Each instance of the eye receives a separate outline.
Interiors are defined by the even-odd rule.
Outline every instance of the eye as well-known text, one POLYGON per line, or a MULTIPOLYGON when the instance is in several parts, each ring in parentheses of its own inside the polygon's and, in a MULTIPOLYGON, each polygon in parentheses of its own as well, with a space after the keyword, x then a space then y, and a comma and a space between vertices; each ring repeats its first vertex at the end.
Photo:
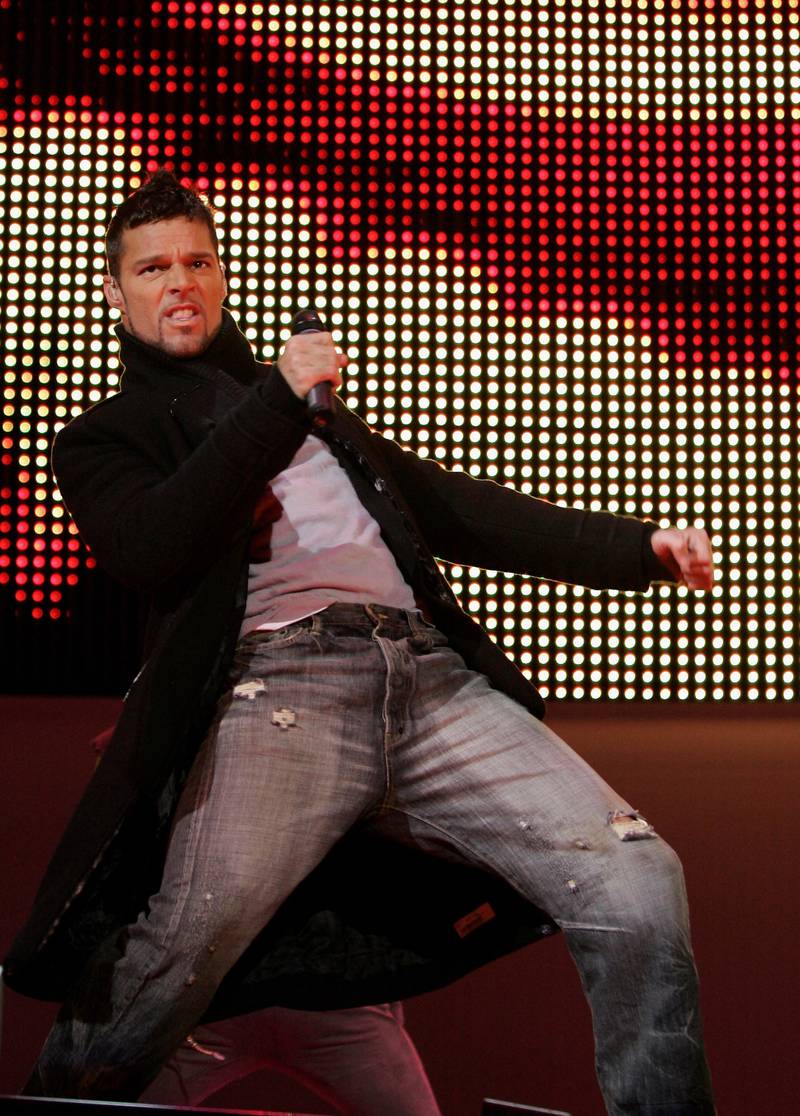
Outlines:
POLYGON ((209 267, 209 262, 206 260, 195 260, 192 265, 194 269, 204 269, 209 267))

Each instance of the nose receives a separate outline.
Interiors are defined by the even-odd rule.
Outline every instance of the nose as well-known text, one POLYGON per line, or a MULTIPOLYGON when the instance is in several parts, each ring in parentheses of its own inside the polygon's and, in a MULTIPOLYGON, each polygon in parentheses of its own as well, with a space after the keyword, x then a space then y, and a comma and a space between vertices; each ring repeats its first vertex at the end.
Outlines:
POLYGON ((174 262, 167 273, 166 280, 168 289, 173 293, 179 293, 192 288, 195 284, 195 274, 190 268, 179 262, 174 262))

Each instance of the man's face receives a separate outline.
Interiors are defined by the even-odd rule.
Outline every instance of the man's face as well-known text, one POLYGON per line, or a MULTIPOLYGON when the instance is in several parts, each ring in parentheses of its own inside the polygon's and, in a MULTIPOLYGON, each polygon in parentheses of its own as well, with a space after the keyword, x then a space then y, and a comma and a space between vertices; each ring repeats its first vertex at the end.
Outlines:
POLYGON ((208 228, 203 221, 177 217, 128 229, 123 233, 118 280, 110 276, 104 276, 104 290, 108 304, 121 311, 124 327, 136 337, 178 358, 191 358, 203 352, 220 327, 222 319, 222 302, 226 294, 224 273, 208 228))

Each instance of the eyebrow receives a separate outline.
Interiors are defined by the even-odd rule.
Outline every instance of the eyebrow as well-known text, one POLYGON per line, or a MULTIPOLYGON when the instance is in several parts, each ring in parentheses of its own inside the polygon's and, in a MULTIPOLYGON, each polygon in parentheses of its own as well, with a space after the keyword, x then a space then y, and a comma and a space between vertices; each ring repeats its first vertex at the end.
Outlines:
MULTIPOLYGON (((168 255, 172 253, 155 253, 144 257, 138 258, 131 262, 131 266, 135 268, 157 262, 164 259, 168 255)), ((183 256, 188 256, 194 259, 214 259, 215 256, 213 252, 206 250, 184 252, 183 256)))

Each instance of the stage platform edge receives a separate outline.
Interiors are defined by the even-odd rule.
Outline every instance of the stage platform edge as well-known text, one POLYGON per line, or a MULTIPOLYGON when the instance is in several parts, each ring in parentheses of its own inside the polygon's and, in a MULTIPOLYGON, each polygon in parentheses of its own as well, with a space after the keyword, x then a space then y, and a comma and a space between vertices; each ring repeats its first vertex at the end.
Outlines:
POLYGON ((0 1116, 174 1116, 192 1114, 199 1116, 321 1116, 318 1114, 280 1111, 261 1108, 235 1109, 182 1106, 91 1100, 13 1096, 0 1096, 0 1116))

